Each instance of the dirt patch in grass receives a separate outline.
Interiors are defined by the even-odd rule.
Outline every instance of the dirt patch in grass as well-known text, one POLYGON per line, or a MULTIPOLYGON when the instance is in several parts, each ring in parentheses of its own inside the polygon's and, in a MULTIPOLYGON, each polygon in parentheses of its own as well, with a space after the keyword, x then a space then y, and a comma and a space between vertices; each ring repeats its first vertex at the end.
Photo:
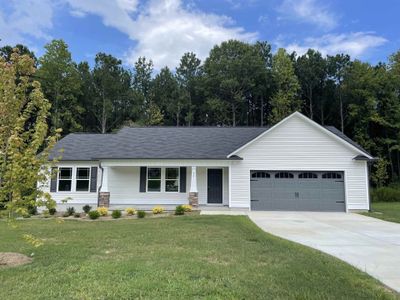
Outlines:
POLYGON ((10 252, 0 252, 0 267, 14 267, 31 263, 33 259, 29 257, 20 253, 10 252))

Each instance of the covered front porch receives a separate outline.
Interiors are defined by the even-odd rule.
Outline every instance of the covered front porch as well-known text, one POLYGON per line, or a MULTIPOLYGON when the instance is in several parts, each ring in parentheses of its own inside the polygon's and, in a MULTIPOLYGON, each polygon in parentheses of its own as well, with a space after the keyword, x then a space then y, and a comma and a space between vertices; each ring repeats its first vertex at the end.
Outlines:
POLYGON ((100 161, 100 182, 98 206, 108 206, 112 209, 123 209, 127 207, 133 207, 146 210, 161 204, 166 210, 173 209, 180 204, 190 204, 195 207, 204 206, 229 206, 230 184, 230 161, 196 161, 156 160, 121 160, 119 161, 100 161))

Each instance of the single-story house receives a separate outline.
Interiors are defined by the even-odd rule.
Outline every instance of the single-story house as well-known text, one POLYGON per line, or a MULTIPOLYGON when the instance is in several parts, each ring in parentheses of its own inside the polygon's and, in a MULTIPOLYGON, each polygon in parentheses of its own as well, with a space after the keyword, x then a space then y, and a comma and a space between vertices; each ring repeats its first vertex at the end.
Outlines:
POLYGON ((51 157, 57 156, 58 150, 63 149, 62 157, 53 171, 59 171, 42 188, 50 193, 59 206, 107 206, 111 208, 138 207, 150 208, 156 205, 171 207, 181 204, 189 204, 203 206, 224 206, 252 210, 325 211, 369 210, 369 195, 368 162, 374 158, 357 144, 335 128, 320 125, 296 111, 273 127, 146 127, 123 128, 116 133, 102 134, 71 133, 58 142, 51 157), (70 199, 64 204, 63 199, 70 199))

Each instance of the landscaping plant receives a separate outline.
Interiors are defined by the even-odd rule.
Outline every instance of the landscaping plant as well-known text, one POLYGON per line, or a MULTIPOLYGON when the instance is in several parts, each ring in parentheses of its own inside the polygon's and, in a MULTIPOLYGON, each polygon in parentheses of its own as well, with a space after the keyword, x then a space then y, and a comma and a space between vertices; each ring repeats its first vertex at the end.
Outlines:
POLYGON ((136 209, 132 208, 126 208, 125 211, 126 212, 128 216, 132 216, 132 215, 136 214, 136 209))
POLYGON ((81 214, 77 212, 75 213, 74 214, 75 219, 76 218, 80 218, 81 214))
POLYGON ((112 218, 116 219, 121 217, 122 214, 120 210, 113 210, 111 216, 112 214, 112 218))
POLYGON ((75 212, 75 211, 74 207, 68 207, 66 211, 67 216, 70 216, 74 214, 75 212))
POLYGON ((185 211, 184 207, 182 206, 184 205, 178 205, 180 206, 176 206, 175 213, 175 215, 184 215, 185 211))
POLYGON ((190 205, 182 205, 182 207, 183 207, 185 212, 192 212, 192 206, 190 205))
POLYGON ((99 212, 100 216, 107 216, 108 214, 108 208, 106 207, 98 207, 97 210, 99 212))
POLYGON ((88 205, 86 205, 82 207, 82 210, 87 214, 91 211, 92 207, 88 205))
POLYGON ((50 208, 48 211, 50 215, 53 215, 57 212, 55 208, 50 208))
POLYGON ((138 218, 144 218, 146 216, 146 212, 142 210, 138 210, 140 211, 137 211, 137 214, 138 218))
POLYGON ((96 210, 92 210, 94 211, 89 211, 88 215, 90 219, 94 220, 99 218, 100 217, 100 213, 96 210))
POLYGON ((154 214, 162 214, 164 212, 164 208, 160 206, 156 206, 152 208, 153 215, 154 214))

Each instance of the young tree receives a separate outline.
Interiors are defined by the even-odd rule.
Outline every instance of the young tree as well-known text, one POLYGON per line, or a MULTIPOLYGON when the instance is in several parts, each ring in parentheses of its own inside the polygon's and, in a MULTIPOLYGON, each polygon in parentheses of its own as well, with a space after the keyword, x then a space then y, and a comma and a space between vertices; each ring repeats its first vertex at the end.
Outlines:
POLYGON ((43 56, 39 58, 39 63, 40 67, 36 73, 36 77, 41 83, 44 94, 51 102, 51 124, 53 128, 63 128, 63 134, 67 134, 82 129, 81 121, 84 110, 78 103, 78 98, 81 92, 81 82, 78 70, 76 65, 73 61, 67 45, 63 40, 54 40, 45 46, 46 52, 43 56))
POLYGON ((48 164, 48 154, 58 137, 58 133, 48 136, 47 118, 49 117, 50 103, 44 96, 39 82, 31 79, 35 72, 34 61, 29 55, 20 55, 16 49, 10 56, 9 61, 0 57, 0 203, 6 206, 10 213, 16 212, 25 213, 29 206, 44 205, 51 206, 55 204, 51 199, 49 194, 43 192, 37 188, 37 183, 42 184, 47 181, 48 169, 42 167, 48 164))
POLYGON ((281 47, 273 57, 272 68, 272 74, 276 89, 276 90, 271 100, 271 104, 272 108, 270 116, 270 120, 272 123, 276 123, 295 111, 300 110, 301 106, 301 103, 298 97, 300 86, 296 75, 295 75, 293 63, 290 57, 281 47))
POLYGON ((143 118, 143 120, 149 119, 149 117, 146 113, 150 111, 150 92, 152 80, 153 64, 152 60, 147 61, 145 57, 139 57, 135 65, 135 71, 133 77, 133 82, 132 86, 134 91, 135 99, 136 104, 137 102, 137 107, 135 112, 139 118, 143 118))

